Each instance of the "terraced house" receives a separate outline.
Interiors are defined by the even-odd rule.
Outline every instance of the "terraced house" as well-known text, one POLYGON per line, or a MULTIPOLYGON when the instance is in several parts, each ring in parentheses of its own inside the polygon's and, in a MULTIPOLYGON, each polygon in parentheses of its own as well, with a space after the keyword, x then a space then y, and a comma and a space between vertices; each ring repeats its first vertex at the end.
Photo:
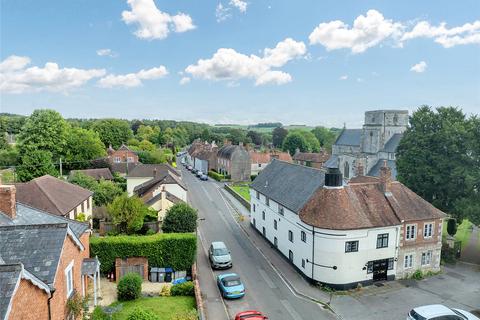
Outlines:
POLYGON ((309 280, 325 284, 337 289, 355 288, 358 284, 367 285, 376 281, 391 280, 404 277, 419 269, 423 271, 438 271, 440 264, 442 222, 445 214, 437 209, 414 193, 400 182, 392 180, 390 168, 385 164, 381 168, 379 177, 360 176, 346 182, 338 169, 331 169, 327 172, 313 168, 274 160, 254 181, 251 186, 251 224, 258 231, 309 280))

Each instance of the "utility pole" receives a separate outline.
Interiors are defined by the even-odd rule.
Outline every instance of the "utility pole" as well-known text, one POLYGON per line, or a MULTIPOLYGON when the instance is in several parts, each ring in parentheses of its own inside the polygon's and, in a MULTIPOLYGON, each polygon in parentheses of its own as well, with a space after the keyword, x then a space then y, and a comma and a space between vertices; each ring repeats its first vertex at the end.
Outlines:
POLYGON ((63 175, 62 164, 62 159, 60 156, 59 163, 60 177, 64 176, 63 175))

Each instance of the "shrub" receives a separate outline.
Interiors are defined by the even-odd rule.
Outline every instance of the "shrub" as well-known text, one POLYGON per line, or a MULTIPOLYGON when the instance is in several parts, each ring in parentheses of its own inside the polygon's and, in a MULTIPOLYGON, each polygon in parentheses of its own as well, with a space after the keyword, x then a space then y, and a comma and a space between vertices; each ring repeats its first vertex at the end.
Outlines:
POLYGON ((170 290, 172 296, 193 296, 195 295, 194 290, 194 285, 192 281, 188 281, 180 284, 173 285, 170 290))
POLYGON ((100 306, 98 306, 94 308, 93 312, 90 317, 90 320, 109 320, 110 318, 103 310, 100 306))
POLYGON ((86 310, 85 305, 89 306, 88 305, 88 300, 83 298, 77 293, 75 293, 72 297, 68 299, 66 305, 69 312, 69 313, 73 314, 76 319, 81 313, 85 308, 86 310))
POLYGON ((187 204, 185 203, 179 203, 174 205, 167 210, 165 218, 163 222, 162 227, 163 232, 168 233, 190 232, 194 232, 196 228, 197 224, 197 218, 198 218, 196 210, 187 204))
POLYGON ((225 176, 216 172, 212 171, 209 171, 208 174, 208 176, 212 178, 217 181, 221 181, 225 179, 225 176))
POLYGON ((454 236, 456 234, 457 230, 457 223, 455 219, 452 218, 448 220, 447 225, 447 232, 450 236, 454 236))
POLYGON ((159 318, 156 314, 149 310, 139 309, 141 308, 135 308, 132 312, 128 314, 127 319, 128 320, 158 320, 159 318))
POLYGON ((163 286, 160 292, 160 296, 171 296, 171 287, 168 285, 163 285, 163 286))
POLYGON ((86 215, 83 213, 79 213, 76 218, 75 220, 82 222, 85 222, 86 220, 86 215))
POLYGON ((142 280, 141 276, 135 273, 128 273, 120 279, 118 284, 117 289, 118 300, 123 301, 134 300, 140 297, 141 293, 142 280))
POLYGON ((424 277, 423 272, 421 270, 417 269, 410 277, 412 279, 418 280, 422 280, 424 277))
POLYGON ((150 266, 166 266, 171 267, 176 270, 188 270, 193 264, 196 254, 196 238, 194 234, 159 234, 149 236, 128 236, 124 235, 113 237, 92 237, 90 240, 90 250, 91 256, 98 256, 101 263, 101 272, 105 274, 114 270, 115 260, 118 257, 122 258, 133 257, 147 257, 150 266))
POLYGON ((172 320, 197 320, 198 318, 198 314, 196 310, 194 309, 193 309, 189 311, 183 311, 185 312, 178 313, 173 316, 172 320))

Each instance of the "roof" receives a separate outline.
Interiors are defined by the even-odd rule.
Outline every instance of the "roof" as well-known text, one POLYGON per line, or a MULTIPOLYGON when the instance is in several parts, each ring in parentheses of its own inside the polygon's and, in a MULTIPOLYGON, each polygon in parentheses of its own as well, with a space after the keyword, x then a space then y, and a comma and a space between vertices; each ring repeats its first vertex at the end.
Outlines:
POLYGON ((140 163, 129 162, 125 162, 117 163, 114 162, 114 163, 109 164, 111 171, 114 172, 125 174, 130 172, 138 165, 140 165, 140 163), (128 166, 128 171, 127 169, 128 166))
POLYGON ((219 157, 226 158, 230 159, 233 154, 236 150, 241 150, 245 152, 247 151, 242 147, 244 146, 234 145, 225 145, 219 149, 217 154, 218 156, 219 157))
POLYGON ((77 221, 69 219, 40 210, 21 203, 17 202, 16 207, 16 216, 13 220, 6 215, 0 212, 0 225, 17 225, 46 224, 67 223, 70 228, 77 238, 81 237, 83 233, 89 230, 89 226, 88 223, 84 223, 77 221))
POLYGON ((166 175, 167 172, 171 172, 177 176, 181 175, 180 174, 177 170, 168 164, 161 163, 163 164, 139 164, 132 169, 127 176, 128 177, 154 177, 156 172, 156 175, 166 175))
POLYGON ((89 198, 94 193, 77 185, 69 183, 49 175, 44 175, 26 183, 16 184, 17 194, 17 200, 22 203, 27 204, 38 209, 63 216, 67 214, 76 207, 89 198))
POLYGON ((22 264, 0 265, 0 319, 5 319, 8 311, 10 307, 10 303, 16 289, 20 280, 22 269, 22 264))
POLYGON ((158 175, 154 178, 143 183, 135 187, 134 191, 138 196, 142 196, 151 190, 157 188, 157 186, 164 184, 177 184, 187 191, 186 185, 180 179, 180 178, 171 172, 167 171, 162 173, 163 174, 158 175))
POLYGON ((339 159, 338 155, 333 154, 324 164, 324 167, 329 168, 338 168, 339 160, 339 159))
POLYGON ((108 180, 113 180, 114 178, 109 168, 99 168, 95 169, 75 170, 70 171, 69 177, 73 176, 77 173, 81 173, 91 177, 97 180, 103 179, 108 180))
POLYGON ((329 158, 330 156, 328 152, 312 153, 302 152, 294 153, 293 160, 300 161, 308 161, 318 163, 322 163, 326 162, 329 158))
POLYGON ((270 154, 271 153, 250 151, 251 152, 249 152, 252 164, 259 163, 263 164, 268 163, 270 162, 271 156, 270 154))
POLYGON ((100 263, 98 259, 99 258, 86 258, 82 260, 81 273, 83 275, 91 275, 95 274, 98 270, 100 263))
POLYGON ((122 145, 116 150, 118 151, 122 150, 123 151, 129 151, 136 154, 137 152, 132 150, 126 146, 126 145, 122 143, 122 145))
MULTIPOLYGON (((183 202, 183 200, 177 197, 171 193, 167 191, 165 192, 166 196, 166 199, 175 204, 183 202)), ((158 193, 157 195, 151 198, 144 202, 148 205, 152 205, 162 198, 162 193, 158 193)))
POLYGON ((361 129, 343 129, 339 136, 335 142, 334 144, 337 145, 360 146, 362 133, 364 131, 361 129))
POLYGON ((53 284, 58 264, 61 256, 63 245, 68 233, 68 228, 66 223, 64 224, 34 225, 28 225, 0 226, 0 243, 3 243, 0 247, 0 254, 7 265, 22 262, 24 267, 46 284, 53 284))
POLYGON ((385 145, 382 151, 393 153, 396 152, 398 146, 403 136, 403 134, 397 133, 391 137, 385 145))
POLYGON ((383 165, 383 164, 386 160, 387 165, 391 170, 393 179, 396 179, 397 174, 396 163, 394 160, 387 160, 379 159, 376 164, 372 167, 368 173, 368 176, 379 176, 380 174, 380 169, 383 165))
POLYGON ((192 156, 201 160, 209 160, 211 157, 216 155, 217 153, 218 148, 214 147, 215 148, 209 149, 197 150, 193 152, 192 152, 191 156, 192 156))
POLYGON ((318 169, 294 164, 274 159, 255 179, 250 187, 294 212, 298 212, 318 188, 324 184, 324 172, 318 169))

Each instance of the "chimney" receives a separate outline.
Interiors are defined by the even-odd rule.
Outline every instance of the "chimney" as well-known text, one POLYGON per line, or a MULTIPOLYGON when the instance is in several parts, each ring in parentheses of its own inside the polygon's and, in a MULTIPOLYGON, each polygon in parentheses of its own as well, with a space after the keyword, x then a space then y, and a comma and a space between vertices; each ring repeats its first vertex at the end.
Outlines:
POLYGON ((380 182, 382 191, 386 194, 391 192, 391 181, 392 183, 391 171, 390 167, 387 166, 387 162, 385 159, 383 165, 380 169, 380 182))
POLYGON ((327 174, 326 172, 325 175, 325 180, 324 187, 327 188, 342 188, 343 186, 343 181, 342 174, 338 168, 328 168, 327 174))
POLYGON ((1 185, 1 181, 0 184, 0 211, 2 212, 12 219, 16 219, 16 189, 14 185, 1 185))
POLYGON ((358 176, 363 176, 364 174, 364 168, 362 163, 358 161, 357 163, 356 174, 358 176))

